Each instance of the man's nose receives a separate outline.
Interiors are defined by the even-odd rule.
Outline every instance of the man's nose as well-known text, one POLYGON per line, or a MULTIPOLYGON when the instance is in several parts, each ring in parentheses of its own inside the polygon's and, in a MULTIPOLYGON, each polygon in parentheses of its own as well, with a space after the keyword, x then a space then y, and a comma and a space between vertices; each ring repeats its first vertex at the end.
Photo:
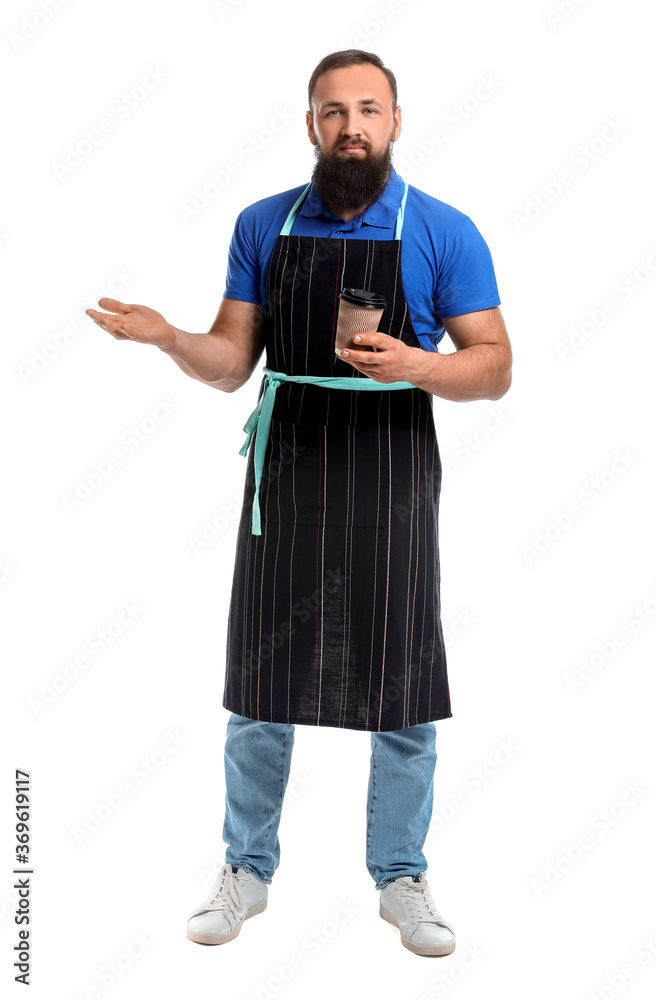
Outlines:
POLYGON ((353 137, 360 134, 360 123, 354 114, 349 114, 344 116, 342 124, 342 133, 350 137, 353 137))

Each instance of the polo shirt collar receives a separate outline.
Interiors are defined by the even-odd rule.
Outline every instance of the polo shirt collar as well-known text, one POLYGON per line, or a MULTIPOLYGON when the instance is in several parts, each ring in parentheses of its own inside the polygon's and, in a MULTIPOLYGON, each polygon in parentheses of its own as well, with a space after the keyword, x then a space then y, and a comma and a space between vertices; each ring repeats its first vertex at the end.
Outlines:
MULTIPOLYGON (((404 182, 393 166, 386 185, 378 199, 366 208, 363 213, 346 223, 344 227, 355 228, 360 225, 368 225, 392 229, 395 225, 398 212, 404 193, 404 182)), ((322 215, 331 219, 340 219, 325 206, 313 182, 309 192, 298 213, 309 217, 322 215)))

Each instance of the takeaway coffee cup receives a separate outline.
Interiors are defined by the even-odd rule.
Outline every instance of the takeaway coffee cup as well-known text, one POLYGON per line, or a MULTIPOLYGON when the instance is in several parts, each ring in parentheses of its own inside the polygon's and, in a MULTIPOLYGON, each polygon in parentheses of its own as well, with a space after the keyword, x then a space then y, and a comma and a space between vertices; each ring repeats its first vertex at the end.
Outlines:
POLYGON ((363 289, 343 288, 340 294, 340 298, 335 343, 335 350, 338 351, 348 347, 373 350, 372 347, 359 344, 353 344, 353 337, 357 334, 376 332, 383 312, 386 305, 386 300, 382 295, 363 289))

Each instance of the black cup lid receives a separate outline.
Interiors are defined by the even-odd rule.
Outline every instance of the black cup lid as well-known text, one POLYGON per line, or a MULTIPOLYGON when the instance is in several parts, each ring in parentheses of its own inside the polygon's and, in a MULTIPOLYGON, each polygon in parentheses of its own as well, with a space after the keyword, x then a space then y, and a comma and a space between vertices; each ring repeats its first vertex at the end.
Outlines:
POLYGON ((362 289, 348 288, 343 288, 340 294, 340 298, 362 307, 372 309, 380 309, 386 307, 386 299, 381 295, 377 293, 362 289))

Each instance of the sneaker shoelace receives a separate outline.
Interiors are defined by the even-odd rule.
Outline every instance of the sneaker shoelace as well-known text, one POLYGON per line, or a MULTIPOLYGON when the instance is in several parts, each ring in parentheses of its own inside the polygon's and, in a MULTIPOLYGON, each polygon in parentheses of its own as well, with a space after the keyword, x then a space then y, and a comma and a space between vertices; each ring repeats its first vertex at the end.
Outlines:
MULTIPOLYGON (((194 916, 212 911, 225 910, 233 919, 241 919, 239 912, 244 907, 244 901, 237 880, 237 876, 233 874, 231 864, 225 863, 218 875, 213 888, 209 896, 194 912, 194 916)), ((232 920, 228 921, 232 924, 232 920)))
POLYGON ((437 909, 432 898, 427 882, 424 880, 420 882, 396 880, 400 895, 410 910, 412 925, 422 921, 435 923, 448 929, 454 934, 453 928, 442 916, 437 909))

